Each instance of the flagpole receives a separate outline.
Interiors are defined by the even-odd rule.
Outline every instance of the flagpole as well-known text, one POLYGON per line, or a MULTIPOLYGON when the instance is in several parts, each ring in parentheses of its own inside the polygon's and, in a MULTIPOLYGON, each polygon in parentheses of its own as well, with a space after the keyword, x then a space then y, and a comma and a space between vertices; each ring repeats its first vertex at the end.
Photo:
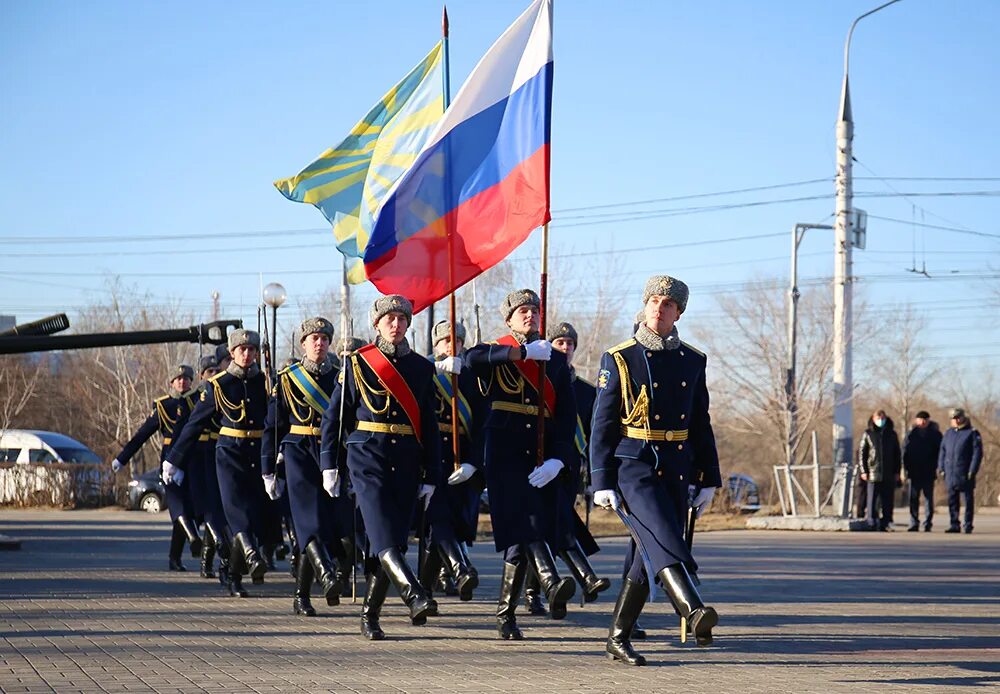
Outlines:
MULTIPOLYGON (((450 339, 452 356, 458 357, 456 333, 456 301, 454 275, 453 240, 454 221, 446 224, 448 274, 449 300, 450 339)), ((460 395, 458 378, 457 374, 452 373, 450 377, 452 388, 451 409, 453 466, 455 472, 460 468, 460 424, 458 416, 458 402, 460 395)), ((449 22, 446 5, 444 5, 442 17, 443 79, 443 96, 445 111, 450 106, 449 22)), ((445 191, 449 193, 450 176, 447 167, 445 173, 445 191)), ((447 166, 448 157, 445 161, 447 166)))
MULTIPOLYGON (((549 226, 547 221, 543 226, 542 240, 540 288, 540 329, 541 339, 545 339, 546 331, 548 263, 549 226)), ((539 376, 537 387, 538 403, 538 413, 537 430, 538 434, 536 466, 540 466, 544 463, 545 421, 545 412, 546 404, 544 395, 545 391, 544 386, 546 378, 546 361, 540 361, 539 376)))

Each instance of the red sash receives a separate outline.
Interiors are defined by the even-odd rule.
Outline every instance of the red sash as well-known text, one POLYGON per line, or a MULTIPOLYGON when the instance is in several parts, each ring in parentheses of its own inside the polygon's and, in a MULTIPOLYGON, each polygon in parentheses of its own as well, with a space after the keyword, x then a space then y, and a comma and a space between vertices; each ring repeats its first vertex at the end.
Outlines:
POLYGON ((411 422, 418 442, 422 444, 421 414, 417 401, 409 386, 398 371, 381 351, 372 343, 359 349, 356 353, 375 373, 379 380, 392 396, 395 397, 411 422))
MULTIPOLYGON (((525 379, 537 392, 539 379, 539 373, 540 369, 538 361, 534 360, 517 360, 514 363, 525 379)), ((553 384, 547 375, 544 382, 544 399, 547 410, 554 415, 556 402, 556 397, 553 384)), ((497 340, 497 343, 503 345, 514 348, 520 348, 521 344, 511 335, 507 335, 497 340)))

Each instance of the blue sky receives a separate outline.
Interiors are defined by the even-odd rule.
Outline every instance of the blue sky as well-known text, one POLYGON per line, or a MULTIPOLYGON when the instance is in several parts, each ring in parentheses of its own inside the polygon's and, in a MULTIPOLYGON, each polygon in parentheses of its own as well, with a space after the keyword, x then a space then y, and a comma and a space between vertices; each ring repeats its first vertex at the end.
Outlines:
MULTIPOLYGON (((440 5, 430 2, 141 3, 111 1, 0 3, 0 267, 0 311, 28 320, 101 299, 111 273, 162 301, 174 299, 207 318, 212 290, 220 290, 224 315, 252 320, 260 273, 287 286, 291 305, 338 283, 340 262, 318 210, 288 202, 272 186, 272 180, 292 174, 340 139, 385 91, 423 57, 439 35, 440 5), (179 235, 198 237, 136 242, 141 237, 179 235)), ((647 274, 674 272, 693 287, 688 323, 712 311, 720 288, 753 278, 787 278, 789 231, 794 222, 829 222, 833 211, 834 135, 845 35, 852 20, 878 2, 609 2, 556 0, 552 254, 626 249, 782 233, 769 238, 626 253, 620 295, 631 314, 647 274), (811 200, 625 221, 599 214, 802 198, 811 200), (595 206, 805 182, 817 182, 739 194, 600 209, 595 206)), ((934 355, 1000 369, 997 323, 1000 264, 1000 139, 997 135, 1000 4, 987 0, 906 0, 862 21, 851 46, 851 77, 855 124, 856 186, 858 207, 898 222, 870 218, 867 250, 855 253, 859 292, 876 306, 911 303, 928 319, 934 355), (905 181, 902 177, 994 178, 990 181, 905 181), (931 279, 911 273, 914 243, 931 279), (911 222, 964 229, 985 235, 916 227, 911 222)), ((458 0, 449 4, 453 90, 527 2, 458 0)), ((821 278, 832 274, 832 235, 811 231, 801 248, 800 277, 821 278)), ((534 237, 517 253, 538 255, 534 237)))

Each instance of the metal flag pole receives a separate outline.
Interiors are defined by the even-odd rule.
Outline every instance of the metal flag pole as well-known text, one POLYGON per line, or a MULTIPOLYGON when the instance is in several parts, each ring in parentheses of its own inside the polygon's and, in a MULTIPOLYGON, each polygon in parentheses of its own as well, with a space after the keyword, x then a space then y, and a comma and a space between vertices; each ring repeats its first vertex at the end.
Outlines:
MULTIPOLYGON (((539 376, 537 385, 538 405, 537 434, 538 432, 537 445, 536 467, 540 467, 544 463, 545 411, 546 404, 544 394, 544 386, 546 378, 546 362, 542 360, 539 364, 539 376)), ((547 222, 543 225, 542 242, 540 288, 540 325, 539 330, 543 340, 546 333, 547 303, 548 255, 549 231, 549 223, 547 222)))

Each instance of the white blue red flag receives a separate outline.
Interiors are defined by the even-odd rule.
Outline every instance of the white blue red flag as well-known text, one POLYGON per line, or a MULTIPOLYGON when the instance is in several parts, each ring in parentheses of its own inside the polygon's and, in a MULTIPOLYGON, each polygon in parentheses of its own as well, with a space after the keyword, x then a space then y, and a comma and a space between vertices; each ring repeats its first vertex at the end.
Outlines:
POLYGON ((549 187, 551 111, 553 69, 552 46, 552 0, 536 0, 491 47, 468 78, 409 170, 400 177, 380 205, 363 257, 366 278, 384 293, 399 293, 412 300, 416 312, 450 293, 505 258, 537 228, 550 220, 549 187))

